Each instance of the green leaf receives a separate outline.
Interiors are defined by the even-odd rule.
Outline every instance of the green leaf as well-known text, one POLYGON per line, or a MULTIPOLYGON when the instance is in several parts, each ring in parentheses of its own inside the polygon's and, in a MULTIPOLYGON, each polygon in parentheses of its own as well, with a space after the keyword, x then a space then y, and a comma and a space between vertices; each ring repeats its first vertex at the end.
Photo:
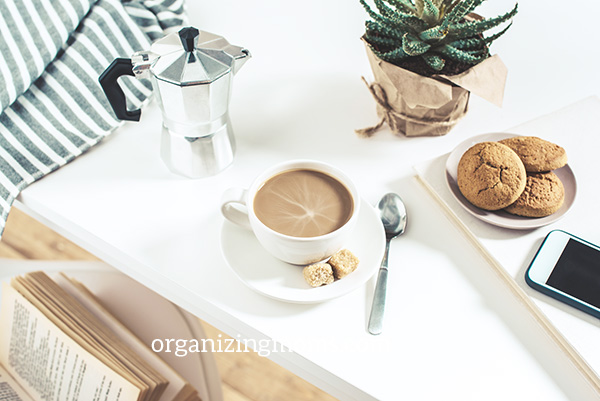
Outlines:
POLYGON ((464 0, 444 0, 443 3, 444 14, 444 18, 448 17, 449 12, 450 14, 454 8, 464 0))
POLYGON ((417 12, 416 8, 413 3, 409 0, 386 0, 387 3, 395 7, 398 11, 407 13, 408 14, 415 16, 417 16, 417 12))
POLYGON ((426 21, 430 26, 437 25, 439 18, 439 10, 431 0, 423 0, 423 9, 422 20, 426 21))
POLYGON ((387 49, 391 49, 396 48, 401 46, 401 40, 396 39, 379 35, 373 35, 366 32, 365 38, 369 44, 371 44, 379 48, 387 49))
POLYGON ((385 61, 392 62, 392 63, 399 60, 409 57, 409 55, 405 53, 403 49, 400 47, 396 49, 386 52, 382 52, 375 49, 374 50, 371 46, 371 49, 376 56, 385 61))
POLYGON ((420 31, 426 28, 426 23, 415 16, 399 12, 395 12, 393 16, 389 17, 384 16, 377 13, 367 4, 365 0, 359 0, 371 18, 379 24, 393 29, 395 28, 400 29, 404 32, 411 31, 420 31))
POLYGON ((402 48, 407 55, 413 56, 417 56, 427 52, 431 47, 431 45, 420 40, 415 36, 407 32, 403 37, 402 42, 402 48))
POLYGON ((399 26, 405 27, 409 30, 418 32, 427 29, 427 24, 422 20, 417 17, 407 14, 398 12, 392 22, 399 26))
POLYGON ((445 60, 441 57, 437 55, 426 53, 428 54, 423 54, 422 57, 427 64, 434 70, 437 71, 441 71, 443 68, 445 64, 445 60))
POLYGON ((480 34, 505 22, 512 18, 516 15, 518 7, 518 2, 512 10, 500 16, 494 18, 486 19, 479 21, 471 21, 450 26, 450 33, 458 39, 475 36, 480 34))
POLYGON ((435 26, 420 33, 419 38, 424 41, 440 40, 446 37, 449 31, 447 22, 443 22, 441 25, 435 26))
POLYGON ((444 3, 447 7, 448 12, 450 11, 458 4, 464 0, 445 0, 444 3))
POLYGON ((487 54, 472 54, 469 52, 461 50, 449 45, 445 45, 445 46, 438 49, 441 53, 456 61, 472 64, 476 64, 488 57, 487 54))
POLYGON ((393 18, 395 16, 396 12, 396 11, 392 9, 382 0, 374 0, 374 2, 378 9, 380 13, 384 16, 389 18, 393 18))
POLYGON ((462 0, 459 2, 455 3, 455 5, 450 12, 446 15, 446 19, 450 22, 458 22, 462 20, 467 14, 471 12, 485 0, 462 0))
POLYGON ((509 24, 503 29, 497 33, 488 37, 484 38, 483 42, 488 45, 490 45, 493 41, 497 39, 501 36, 512 26, 512 22, 509 24))
POLYGON ((401 30, 393 28, 390 28, 375 21, 366 21, 366 33, 375 36, 374 33, 380 34, 378 35, 383 36, 394 38, 400 43, 405 32, 401 30))
POLYGON ((474 38, 469 38, 452 41, 447 44, 461 50, 470 50, 485 47, 485 41, 479 37, 472 37, 474 38))
POLYGON ((376 20, 380 17, 377 13, 373 11, 369 5, 367 4, 365 0, 359 0, 360 3, 372 19, 376 20))

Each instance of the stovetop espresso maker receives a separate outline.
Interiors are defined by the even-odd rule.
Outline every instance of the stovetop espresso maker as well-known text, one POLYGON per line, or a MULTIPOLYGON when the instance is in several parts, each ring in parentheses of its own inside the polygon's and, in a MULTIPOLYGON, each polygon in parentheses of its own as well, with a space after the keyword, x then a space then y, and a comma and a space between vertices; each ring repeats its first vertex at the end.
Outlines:
POLYGON ((117 117, 122 120, 140 121, 141 110, 127 111, 125 96, 117 81, 120 76, 125 75, 151 79, 154 94, 162 112, 163 121, 161 145, 161 157, 172 172, 194 178, 198 178, 217 174, 232 163, 235 151, 235 140, 228 113, 228 108, 233 76, 251 56, 248 50, 228 43, 223 37, 199 30, 193 27, 186 27, 153 43, 150 50, 135 53, 131 59, 117 58, 100 76, 99 81, 117 117))

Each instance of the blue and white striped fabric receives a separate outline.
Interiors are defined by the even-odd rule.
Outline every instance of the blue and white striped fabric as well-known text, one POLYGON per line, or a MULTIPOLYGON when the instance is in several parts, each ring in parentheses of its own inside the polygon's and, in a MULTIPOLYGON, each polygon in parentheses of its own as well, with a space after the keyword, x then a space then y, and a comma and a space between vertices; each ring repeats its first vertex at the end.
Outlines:
MULTIPOLYGON (((134 0, 130 1, 110 0, 0 0, 0 236, 3 231, 12 203, 21 190, 36 180, 64 165, 90 148, 122 123, 116 118, 98 82, 98 77, 115 57, 128 57, 136 51, 149 48, 151 42, 185 23, 183 0, 134 0)), ((138 108, 151 92, 150 84, 136 79, 124 80, 124 91, 132 107, 138 108)))

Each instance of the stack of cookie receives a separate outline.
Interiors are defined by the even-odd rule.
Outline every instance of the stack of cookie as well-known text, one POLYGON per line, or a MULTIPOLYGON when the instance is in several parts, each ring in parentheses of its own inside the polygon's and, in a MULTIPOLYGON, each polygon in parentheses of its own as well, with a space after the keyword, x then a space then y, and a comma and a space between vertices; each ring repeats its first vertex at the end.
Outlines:
POLYGON ((498 142, 484 142, 474 145, 464 153, 458 164, 457 179, 460 191, 470 203, 482 209, 493 211, 502 209, 511 214, 527 217, 544 217, 556 212, 564 202, 564 187, 558 176, 551 171, 563 167, 567 162, 566 152, 562 147, 537 137, 528 136, 507 138, 498 142))

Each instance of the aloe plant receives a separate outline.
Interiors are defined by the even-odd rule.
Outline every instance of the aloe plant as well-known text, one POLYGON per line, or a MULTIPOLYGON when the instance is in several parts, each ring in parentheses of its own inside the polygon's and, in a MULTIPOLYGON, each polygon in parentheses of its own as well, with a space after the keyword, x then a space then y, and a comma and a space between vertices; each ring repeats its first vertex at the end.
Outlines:
POLYGON ((475 65, 490 56, 488 48, 491 43, 506 32, 512 24, 512 18, 516 15, 518 4, 510 11, 497 17, 486 19, 472 19, 467 16, 485 0, 374 0, 377 11, 373 10, 364 0, 359 0, 371 18, 366 24, 365 39, 374 53, 383 60, 400 65, 410 57, 421 57, 434 72, 440 72, 449 61, 471 65, 475 65), (485 32, 509 21, 506 27, 495 34, 484 36, 485 32))

